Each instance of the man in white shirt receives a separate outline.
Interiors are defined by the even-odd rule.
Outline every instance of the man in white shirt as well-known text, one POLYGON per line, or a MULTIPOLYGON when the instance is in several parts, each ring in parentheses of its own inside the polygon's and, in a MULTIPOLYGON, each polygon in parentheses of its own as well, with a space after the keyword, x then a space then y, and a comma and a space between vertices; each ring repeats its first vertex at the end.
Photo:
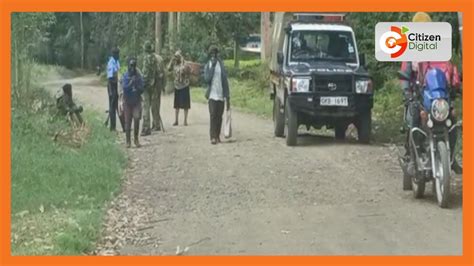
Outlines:
POLYGON ((210 118, 210 134, 211 144, 216 144, 220 142, 220 135, 222 124, 222 119, 225 103, 227 103, 227 111, 230 107, 230 98, 228 81, 227 76, 223 62, 218 57, 218 50, 216 46, 211 46, 209 50, 210 52, 210 60, 205 66, 204 76, 208 87, 206 93, 206 98, 208 99, 210 118))

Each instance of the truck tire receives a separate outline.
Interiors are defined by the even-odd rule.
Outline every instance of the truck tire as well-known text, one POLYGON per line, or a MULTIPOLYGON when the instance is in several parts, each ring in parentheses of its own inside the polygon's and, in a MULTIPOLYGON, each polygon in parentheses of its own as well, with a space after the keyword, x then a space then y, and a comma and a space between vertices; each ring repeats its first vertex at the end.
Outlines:
POLYGON ((285 121, 285 114, 280 112, 280 108, 281 108, 279 99, 276 96, 274 97, 273 110, 273 111, 274 133, 275 137, 284 137, 285 121))
POLYGON ((297 143, 297 135, 298 127, 297 114, 290 106, 288 102, 288 98, 287 97, 285 104, 286 127, 286 142, 287 146, 295 146, 297 143))
POLYGON ((338 140, 344 140, 346 135, 346 131, 347 127, 343 125, 336 125, 334 131, 335 129, 335 138, 338 140))
POLYGON ((371 125, 372 121, 371 116, 371 112, 370 110, 360 114, 358 118, 357 128, 358 132, 358 139, 360 143, 368 144, 370 142, 371 132, 371 125))

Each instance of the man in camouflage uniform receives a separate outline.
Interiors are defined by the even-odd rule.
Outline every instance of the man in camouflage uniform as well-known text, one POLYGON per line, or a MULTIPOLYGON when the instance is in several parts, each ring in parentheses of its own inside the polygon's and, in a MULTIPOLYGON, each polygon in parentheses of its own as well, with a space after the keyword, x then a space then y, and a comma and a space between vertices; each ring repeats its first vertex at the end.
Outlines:
POLYGON ((143 59, 142 71, 144 83, 143 104, 144 102, 143 110, 144 114, 143 126, 141 135, 144 136, 150 135, 152 129, 157 131, 161 130, 160 103, 161 105, 161 93, 165 86, 165 79, 163 61, 161 57, 154 53, 151 42, 147 41, 144 46, 145 53, 143 59), (153 119, 152 128, 150 128, 150 108, 153 119))

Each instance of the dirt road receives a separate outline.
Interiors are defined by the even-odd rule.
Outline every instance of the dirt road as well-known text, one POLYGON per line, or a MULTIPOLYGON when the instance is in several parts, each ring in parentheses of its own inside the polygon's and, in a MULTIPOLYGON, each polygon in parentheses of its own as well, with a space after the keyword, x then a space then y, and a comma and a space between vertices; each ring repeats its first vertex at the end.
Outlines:
MULTIPOLYGON (((360 145, 350 140, 339 144, 332 138, 310 135, 300 136, 298 147, 286 147, 284 140, 272 137, 272 120, 264 120, 248 114, 233 112, 234 139, 215 146, 210 144, 208 134, 209 115, 206 105, 193 103, 188 126, 171 127, 173 120, 172 98, 167 96, 163 98, 162 111, 166 132, 142 138, 143 148, 128 150, 130 163, 125 176, 123 190, 110 206, 103 237, 98 247, 98 254, 157 255, 172 255, 178 253, 186 255, 277 254, 335 255, 340 254, 422 254, 451 255, 462 254, 462 185, 460 177, 456 176, 452 208, 439 209, 429 186, 424 200, 414 200, 411 192, 402 191, 401 172, 396 161, 394 149, 386 146, 360 145)), ((103 112, 107 105, 106 89, 93 74, 66 81, 73 84, 75 95, 83 102, 103 112)), ((52 89, 67 80, 59 80, 48 84, 52 89)))

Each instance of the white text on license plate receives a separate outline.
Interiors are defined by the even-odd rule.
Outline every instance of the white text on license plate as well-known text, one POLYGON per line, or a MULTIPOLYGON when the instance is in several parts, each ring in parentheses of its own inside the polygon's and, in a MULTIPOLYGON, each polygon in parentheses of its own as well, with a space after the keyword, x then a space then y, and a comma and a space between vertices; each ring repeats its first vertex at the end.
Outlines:
POLYGON ((348 106, 348 98, 346 97, 321 97, 320 100, 320 105, 323 106, 348 106))

